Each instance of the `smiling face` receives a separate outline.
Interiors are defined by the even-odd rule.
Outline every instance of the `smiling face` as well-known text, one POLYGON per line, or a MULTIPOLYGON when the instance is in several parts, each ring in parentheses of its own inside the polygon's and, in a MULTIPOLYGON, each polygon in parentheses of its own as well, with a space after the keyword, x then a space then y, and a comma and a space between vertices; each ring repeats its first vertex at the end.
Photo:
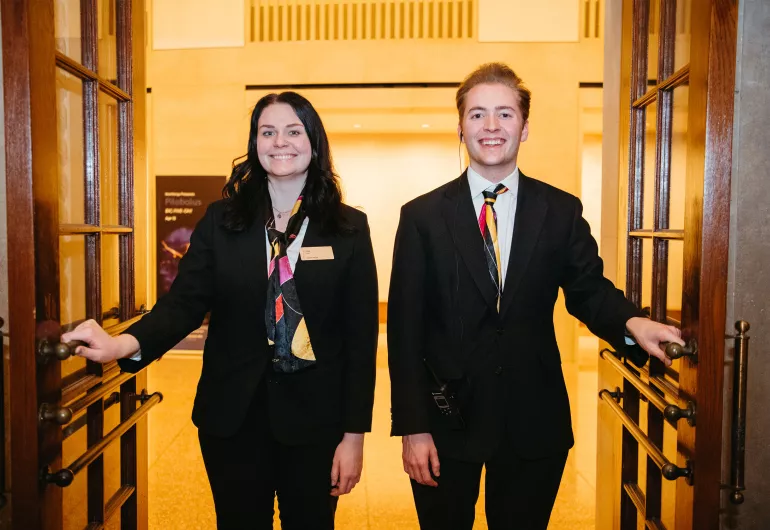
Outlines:
POLYGON ((257 152, 259 161, 269 177, 279 179, 305 178, 311 161, 312 151, 310 141, 305 128, 290 105, 285 103, 274 103, 265 108, 258 119, 257 152))
POLYGON ((479 174, 489 180, 498 182, 513 172, 516 167, 520 143, 528 138, 528 122, 524 121, 519 103, 519 96, 514 90, 503 84, 478 84, 468 92, 465 101, 465 109, 458 131, 466 145, 470 160, 470 166, 479 174))

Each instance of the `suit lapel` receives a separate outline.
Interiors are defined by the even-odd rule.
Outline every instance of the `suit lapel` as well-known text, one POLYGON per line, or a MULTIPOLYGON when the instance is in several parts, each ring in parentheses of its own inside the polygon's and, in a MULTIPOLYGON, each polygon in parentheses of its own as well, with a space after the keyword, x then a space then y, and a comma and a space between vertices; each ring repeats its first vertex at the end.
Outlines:
POLYGON ((478 224, 478 213, 474 209, 467 177, 467 173, 463 173, 456 182, 448 187, 442 206, 442 213, 454 243, 482 296, 492 308, 497 309, 497 293, 489 273, 484 254, 484 242, 478 224))
POLYGON ((256 294, 262 293, 262 297, 266 291, 267 277, 267 267, 266 238, 264 226, 259 220, 261 218, 258 213, 255 220, 243 235, 243 239, 238 238, 239 244, 238 252, 240 256, 244 273, 244 279, 250 288, 254 289, 256 294))
POLYGON ((547 202, 534 184, 533 180, 520 173, 520 177, 514 226, 514 232, 512 237, 511 248, 506 277, 502 297, 500 312, 503 316, 514 298, 530 260, 544 223, 548 207, 547 202))
MULTIPOLYGON (((302 242, 302 247, 306 247, 329 246, 331 244, 321 236, 321 231, 319 222, 315 222, 311 219, 308 223, 304 238, 302 242)), ((303 271, 307 265, 300 256, 294 268, 294 275, 295 283, 300 294, 304 293, 313 283, 309 281, 305 282, 307 276, 303 271)), ((315 281, 319 281, 316 277, 315 281)))

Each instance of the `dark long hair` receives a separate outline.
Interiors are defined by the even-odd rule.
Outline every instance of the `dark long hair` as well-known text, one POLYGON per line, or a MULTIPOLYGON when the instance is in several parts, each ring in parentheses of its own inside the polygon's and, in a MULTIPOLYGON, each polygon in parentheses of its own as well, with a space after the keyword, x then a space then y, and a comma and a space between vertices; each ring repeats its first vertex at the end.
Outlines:
POLYGON ((342 195, 338 177, 334 170, 327 135, 319 115, 308 100, 295 92, 288 91, 278 94, 272 93, 260 98, 252 113, 246 156, 235 159, 231 175, 223 190, 223 196, 226 200, 224 219, 224 226, 231 231, 243 231, 253 223, 260 205, 264 204, 268 193, 267 184, 267 173, 258 160, 257 147, 258 121, 264 109, 273 104, 282 103, 290 105, 305 128, 312 150, 304 194, 303 205, 308 216, 314 222, 320 222, 323 232, 336 232, 344 228, 344 222, 342 216, 342 195))

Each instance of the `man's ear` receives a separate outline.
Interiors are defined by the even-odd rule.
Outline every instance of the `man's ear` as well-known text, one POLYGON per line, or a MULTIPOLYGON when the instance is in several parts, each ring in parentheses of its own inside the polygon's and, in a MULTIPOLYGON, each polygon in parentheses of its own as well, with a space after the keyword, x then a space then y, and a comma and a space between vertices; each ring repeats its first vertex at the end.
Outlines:
POLYGON ((464 141, 463 131, 462 130, 461 125, 458 125, 457 131, 460 142, 463 143, 464 141))
POLYGON ((521 135, 520 141, 523 142, 527 140, 528 136, 528 119, 524 124, 521 135))

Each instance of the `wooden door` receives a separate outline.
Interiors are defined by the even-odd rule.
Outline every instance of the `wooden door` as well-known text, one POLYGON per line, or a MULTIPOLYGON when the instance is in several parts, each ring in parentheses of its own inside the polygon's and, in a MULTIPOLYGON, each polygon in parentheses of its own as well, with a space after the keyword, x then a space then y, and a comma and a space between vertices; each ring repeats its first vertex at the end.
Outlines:
POLYGON ((680 355, 669 369, 654 357, 643 370, 620 361, 608 351, 603 351, 600 371, 614 373, 617 387, 600 375, 599 433, 616 433, 614 451, 600 451, 596 502, 613 502, 612 527, 625 530, 639 528, 688 530, 718 528, 724 451, 722 398, 725 357, 725 323, 733 108, 737 20, 734 0, 624 0, 621 61, 622 91, 626 107, 620 134, 625 134, 625 154, 621 163, 628 176, 628 206, 626 242, 626 292, 629 299, 649 312, 652 319, 680 326, 689 348, 669 351, 674 356, 680 355))
POLYGON ((8 467, 4 483, 12 528, 22 530, 50 529, 147 528, 146 491, 147 427, 140 421, 162 396, 145 394, 145 375, 121 374, 116 363, 104 366, 70 355, 74 346, 60 343, 60 334, 87 318, 98 320, 110 333, 118 334, 137 317, 134 281, 134 122, 143 123, 144 74, 133 75, 144 63, 144 2, 140 0, 2 0, 2 19, 7 172, 9 312, 5 321, 9 336, 8 389, 3 407, 10 420, 8 467))

